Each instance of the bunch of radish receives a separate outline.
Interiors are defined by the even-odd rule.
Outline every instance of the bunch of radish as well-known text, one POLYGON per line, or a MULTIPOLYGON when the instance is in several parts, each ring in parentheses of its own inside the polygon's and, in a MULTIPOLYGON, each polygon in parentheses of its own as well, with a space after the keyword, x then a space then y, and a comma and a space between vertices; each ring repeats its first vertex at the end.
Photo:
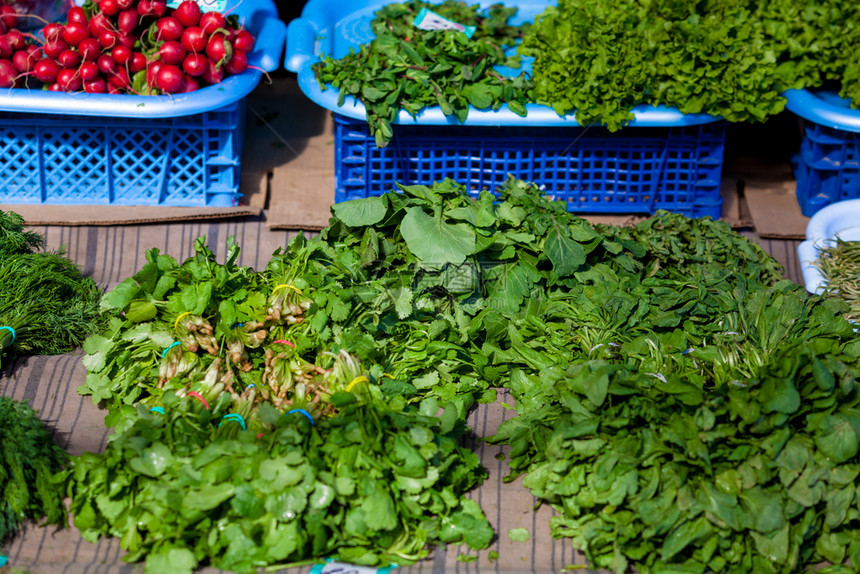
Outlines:
MULTIPOLYGON (((218 12, 202 12, 195 0, 185 0, 175 9, 169 9, 165 0, 97 0, 69 9, 66 24, 50 23, 42 28, 40 42, 28 42, 24 34, 8 32, 0 36, 0 87, 28 85, 31 78, 40 81, 47 89, 55 91, 100 93, 169 94, 194 91, 202 86, 219 83, 225 76, 242 73, 248 66, 248 57, 256 38, 238 24, 236 17, 228 17, 218 12), (11 45, 5 50, 4 39, 11 45)), ((8 16, 0 11, 0 22, 8 16)))

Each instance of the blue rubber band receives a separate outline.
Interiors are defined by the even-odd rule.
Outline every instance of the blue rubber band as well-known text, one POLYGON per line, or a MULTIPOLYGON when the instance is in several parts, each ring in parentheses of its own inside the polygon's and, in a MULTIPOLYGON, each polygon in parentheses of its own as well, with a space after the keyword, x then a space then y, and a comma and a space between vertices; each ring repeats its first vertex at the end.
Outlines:
POLYGON ((159 406, 156 406, 151 408, 151 412, 155 412, 164 415, 165 413, 163 408, 159 406))
POLYGON ((165 349, 164 350, 162 354, 162 358, 164 358, 167 352, 174 347, 181 344, 178 341, 173 343, 170 346, 165 349))
POLYGON ((218 426, 221 427, 225 421, 236 420, 241 426, 242 430, 246 430, 246 424, 242 416, 234 413, 231 413, 223 416, 221 421, 218 426))
POLYGON ((0 326, 0 330, 8 330, 12 335, 12 342, 13 344, 16 338, 16 332, 12 327, 6 326, 0 326))
POLYGON ((256 384, 252 383, 250 384, 246 387, 246 390, 251 388, 252 387, 256 387, 256 384))
POLYGON ((307 417, 313 427, 315 424, 314 420, 310 413, 303 409, 292 409, 285 414, 288 415, 295 413, 300 413, 307 417))
POLYGON ((237 323, 231 326, 233 327, 230 328, 240 328, 244 326, 244 323, 237 323))
POLYGON ((8 557, 3 555, 0 555, 0 567, 2 567, 6 565, 8 561, 8 557))

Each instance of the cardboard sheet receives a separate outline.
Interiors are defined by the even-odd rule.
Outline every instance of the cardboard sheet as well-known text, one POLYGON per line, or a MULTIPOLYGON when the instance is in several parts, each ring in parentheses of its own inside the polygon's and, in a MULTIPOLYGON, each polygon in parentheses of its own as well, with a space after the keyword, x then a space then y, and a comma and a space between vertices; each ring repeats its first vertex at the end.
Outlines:
POLYGON ((777 162, 765 161, 751 157, 740 157, 726 168, 741 182, 741 197, 748 206, 752 223, 758 235, 765 238, 803 239, 809 218, 802 214, 795 194, 796 184, 789 161, 777 162))

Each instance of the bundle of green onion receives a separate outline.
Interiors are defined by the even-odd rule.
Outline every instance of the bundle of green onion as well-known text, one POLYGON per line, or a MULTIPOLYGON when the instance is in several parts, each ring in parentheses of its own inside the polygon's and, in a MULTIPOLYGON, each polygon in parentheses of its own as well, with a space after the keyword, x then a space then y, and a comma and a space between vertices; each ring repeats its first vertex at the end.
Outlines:
POLYGON ((0 360, 4 354, 56 354, 70 351, 81 343, 98 325, 100 290, 93 280, 83 276, 80 268, 60 252, 45 252, 35 251, 45 245, 44 237, 32 231, 25 231, 20 215, 0 211, 0 360))
POLYGON ((819 258, 816 264, 826 281, 824 292, 825 296, 841 298, 849 304, 850 310, 844 315, 848 319, 854 321, 860 321, 860 241, 846 241, 837 237, 835 241, 819 250, 819 258))

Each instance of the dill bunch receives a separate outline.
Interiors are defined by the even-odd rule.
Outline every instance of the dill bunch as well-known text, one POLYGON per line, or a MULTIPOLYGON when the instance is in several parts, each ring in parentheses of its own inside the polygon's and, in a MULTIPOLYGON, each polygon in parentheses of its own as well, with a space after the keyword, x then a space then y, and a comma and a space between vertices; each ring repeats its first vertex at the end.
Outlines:
POLYGON ((66 513, 63 501, 63 490, 54 486, 53 477, 66 463, 68 456, 64 449, 55 443, 53 434, 39 418, 37 413, 27 403, 0 396, 0 477, 0 545, 10 541, 28 520, 40 521, 44 518, 46 524, 62 526, 65 522, 66 513))

